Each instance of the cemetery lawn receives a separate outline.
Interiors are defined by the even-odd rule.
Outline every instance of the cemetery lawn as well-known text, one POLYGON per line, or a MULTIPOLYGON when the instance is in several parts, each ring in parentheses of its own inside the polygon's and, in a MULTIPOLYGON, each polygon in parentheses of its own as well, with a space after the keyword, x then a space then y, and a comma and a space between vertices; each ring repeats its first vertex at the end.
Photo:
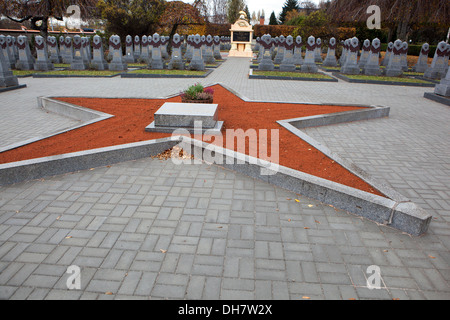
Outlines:
POLYGON ((43 75, 51 75, 72 76, 87 76, 85 77, 94 76, 105 76, 109 77, 110 76, 119 75, 120 73, 116 71, 111 71, 107 70, 103 71, 91 70, 53 70, 55 71, 51 71, 40 73, 43 75))
POLYGON ((160 70, 141 69, 139 70, 133 70, 128 72, 128 73, 139 74, 145 74, 166 75, 190 75, 201 76, 205 75, 206 71, 200 71, 180 70, 166 70, 168 69, 160 70))
POLYGON ((311 73, 291 72, 269 71, 255 71, 254 70, 253 75, 258 76, 280 77, 293 77, 297 78, 324 79, 333 79, 333 78, 329 76, 322 73, 311 73))
POLYGON ((430 82, 424 80, 407 77, 396 77, 376 76, 356 75, 343 75, 346 77, 350 79, 361 80, 372 81, 376 81, 397 82, 412 83, 423 84, 429 84, 430 82))
MULTIPOLYGON (((249 102, 243 100, 220 85, 214 85, 214 103, 219 105, 220 120, 224 121, 225 129, 237 130, 241 129, 245 131, 252 129, 278 130, 279 164, 283 166, 364 191, 382 196, 382 194, 364 181, 277 123, 278 120, 364 109, 364 107, 323 105, 306 105, 295 103, 249 102)), ((77 97, 61 97, 55 99, 76 105, 114 115, 112 118, 73 130, 11 150, 0 153, 0 163, 6 163, 100 148, 170 137, 171 134, 146 132, 145 128, 154 120, 154 113, 166 102, 181 102, 181 95, 166 99, 85 98, 77 97)), ((214 139, 219 146, 227 147, 226 134, 220 139, 214 139)), ((252 149, 251 144, 247 144, 245 154, 254 155, 257 150, 252 149)), ((272 138, 267 139, 267 149, 272 151, 272 138)), ((202 137, 206 143, 211 143, 211 136, 202 137)), ((233 143, 236 152, 239 146, 233 143)))
POLYGON ((54 67, 57 68, 70 68, 70 64, 66 64, 60 63, 62 64, 54 64, 54 67))
POLYGON ((40 71, 30 70, 11 70, 13 71, 13 75, 16 76, 22 77, 31 76, 31 75, 36 73, 40 73, 40 71))

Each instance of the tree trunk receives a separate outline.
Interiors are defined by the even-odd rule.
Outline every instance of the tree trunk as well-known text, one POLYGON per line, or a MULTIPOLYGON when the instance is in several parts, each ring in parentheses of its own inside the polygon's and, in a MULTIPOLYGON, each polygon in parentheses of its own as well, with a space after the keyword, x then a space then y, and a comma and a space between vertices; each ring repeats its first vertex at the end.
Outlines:
POLYGON ((174 24, 171 30, 169 37, 168 49, 167 50, 169 55, 171 55, 172 51, 172 40, 174 35, 175 35, 179 25, 178 24, 174 24))

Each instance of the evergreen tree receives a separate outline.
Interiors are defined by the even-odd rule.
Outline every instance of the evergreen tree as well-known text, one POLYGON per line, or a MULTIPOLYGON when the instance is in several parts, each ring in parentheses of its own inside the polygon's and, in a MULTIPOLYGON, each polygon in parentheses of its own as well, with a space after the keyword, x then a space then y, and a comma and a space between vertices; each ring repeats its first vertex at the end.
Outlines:
POLYGON ((228 0, 228 15, 227 13, 229 23, 233 24, 234 23, 238 20, 239 16, 239 12, 244 10, 245 6, 245 4, 243 0, 228 0))
POLYGON ((286 21, 286 17, 287 13, 293 10, 300 10, 300 8, 297 0, 286 0, 286 1, 279 16, 279 19, 283 25, 286 21))
POLYGON ((275 15, 275 12, 272 12, 271 17, 270 15, 269 25, 278 25, 278 23, 277 19, 275 15))

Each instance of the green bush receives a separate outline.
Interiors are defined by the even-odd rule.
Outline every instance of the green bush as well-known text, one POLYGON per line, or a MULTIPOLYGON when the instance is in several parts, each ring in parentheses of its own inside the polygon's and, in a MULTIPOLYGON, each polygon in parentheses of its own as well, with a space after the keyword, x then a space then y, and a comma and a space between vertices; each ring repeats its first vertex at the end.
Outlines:
MULTIPOLYGON (((422 45, 409 45, 408 50, 408 55, 413 56, 419 56, 422 48, 422 45)), ((429 57, 433 57, 435 50, 436 52, 437 46, 433 45, 432 45, 431 44, 430 49, 429 57)), ((381 51, 387 51, 387 44, 383 43, 385 44, 381 44, 381 51)))

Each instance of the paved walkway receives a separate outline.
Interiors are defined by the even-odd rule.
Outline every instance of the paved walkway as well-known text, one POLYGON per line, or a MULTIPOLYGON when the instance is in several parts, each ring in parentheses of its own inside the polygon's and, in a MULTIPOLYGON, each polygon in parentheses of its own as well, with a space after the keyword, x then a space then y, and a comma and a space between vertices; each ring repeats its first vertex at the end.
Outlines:
MULTIPOLYGON (((222 82, 250 99, 278 101, 377 104, 391 106, 390 118, 308 129, 308 133, 375 176, 382 179, 426 209, 435 217, 427 234, 419 238, 414 238, 250 178, 212 166, 174 166, 171 161, 143 160, 0 188, 0 299, 106 298, 273 299, 300 299, 304 297, 327 299, 378 298, 423 299, 450 299, 450 184, 449 129, 450 113, 448 107, 421 98, 430 88, 398 87, 360 84, 257 80, 247 80, 248 59, 230 59, 200 83, 208 84, 222 82), (81 267, 81 290, 67 291, 67 268, 73 264, 81 267), (367 269, 371 264, 381 267, 381 290, 369 290, 366 283, 367 269)), ((39 110, 36 105, 36 96, 160 97, 179 92, 191 84, 193 80, 155 79, 28 79, 21 79, 29 88, 0 94, 0 109, 5 116, 0 119, 0 146, 56 131, 75 122, 39 110)))

